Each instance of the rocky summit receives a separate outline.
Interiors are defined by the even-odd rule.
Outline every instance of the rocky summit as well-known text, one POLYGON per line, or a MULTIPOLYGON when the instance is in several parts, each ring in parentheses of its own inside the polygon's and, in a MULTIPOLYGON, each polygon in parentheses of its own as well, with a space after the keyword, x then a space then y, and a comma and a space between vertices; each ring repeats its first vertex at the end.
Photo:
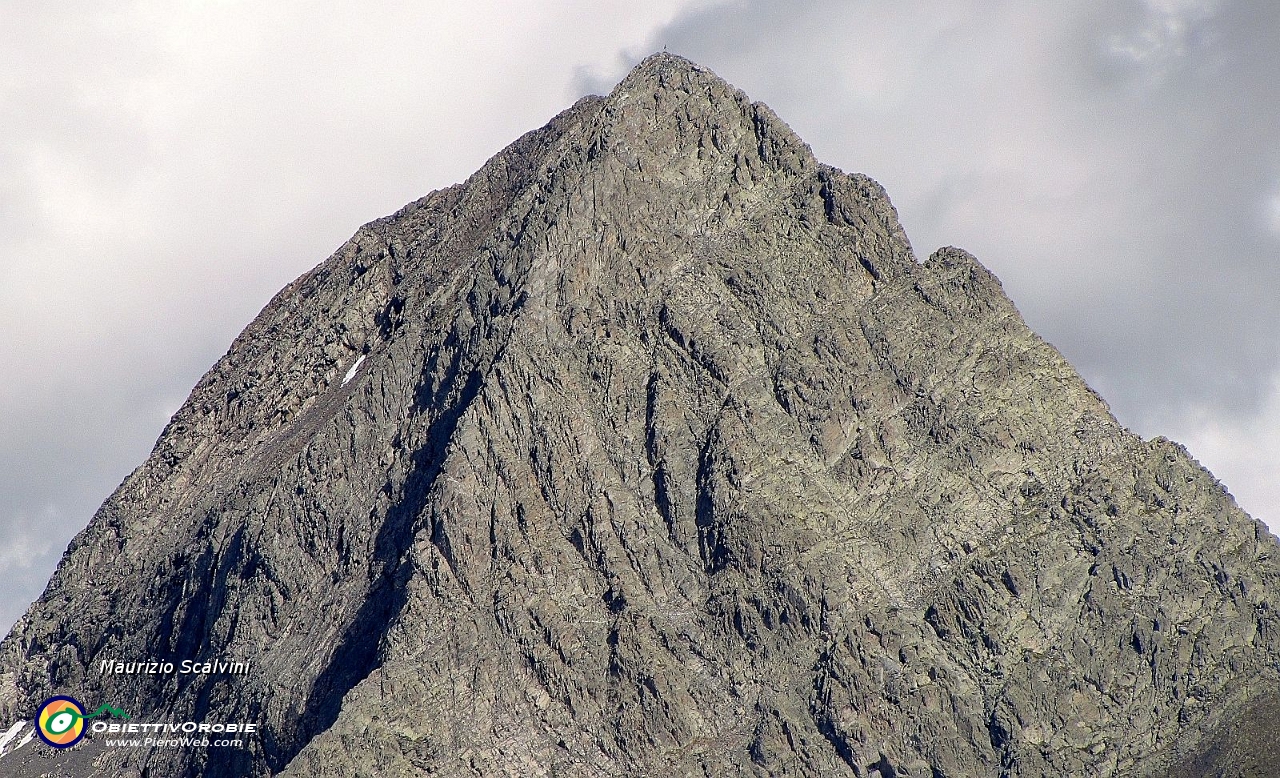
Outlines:
POLYGON ((697 64, 661 53, 642 61, 608 97, 588 97, 496 155, 470 178, 364 227, 329 259, 279 293, 192 391, 149 455, 74 540, 45 591, 0 647, 0 760, 4 775, 217 776, 1126 776, 1276 775, 1280 757, 1280 547, 1179 444, 1129 433, 1059 353, 1029 330, 993 275, 962 249, 945 248, 918 262, 883 189, 869 178, 828 167, 772 112, 697 64), (64 751, 31 739, 31 716, 55 694, 81 702, 85 738, 64 751), (164 727, 222 726, 207 746, 173 744, 164 727))

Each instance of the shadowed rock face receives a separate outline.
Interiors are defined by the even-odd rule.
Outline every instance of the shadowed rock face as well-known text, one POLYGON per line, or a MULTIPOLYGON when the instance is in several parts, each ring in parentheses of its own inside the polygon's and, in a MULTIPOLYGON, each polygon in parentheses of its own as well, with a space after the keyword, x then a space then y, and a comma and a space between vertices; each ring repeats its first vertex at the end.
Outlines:
POLYGON ((55 691, 116 705, 143 721, 246 720, 262 727, 244 749, 79 749, 71 756, 107 775, 189 776, 504 775, 814 775, 899 776, 1220 774, 1222 760, 1264 745, 1235 734, 1275 710, 1280 660, 1280 548, 1178 444, 1129 434, 1059 354, 1027 328, 995 278, 967 253, 947 247, 919 264, 881 187, 826 166, 771 111, 685 59, 655 54, 605 98, 590 97, 511 145, 469 179, 363 228, 332 257, 278 294, 195 389, 148 457, 74 541, 45 592, 0 647, 0 714, 14 722, 55 691), (102 674, 101 660, 247 661, 247 674, 102 674))

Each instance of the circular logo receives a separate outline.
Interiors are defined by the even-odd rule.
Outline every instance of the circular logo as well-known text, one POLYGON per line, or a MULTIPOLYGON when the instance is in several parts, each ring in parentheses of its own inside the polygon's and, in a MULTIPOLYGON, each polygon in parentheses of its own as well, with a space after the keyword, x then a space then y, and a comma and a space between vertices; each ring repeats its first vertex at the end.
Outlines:
POLYGON ((84 709, 77 699, 67 696, 56 696, 48 699, 42 703, 35 717, 36 730, 40 738, 47 744, 56 748, 66 748, 76 744, 83 737, 85 728, 84 719, 84 709))

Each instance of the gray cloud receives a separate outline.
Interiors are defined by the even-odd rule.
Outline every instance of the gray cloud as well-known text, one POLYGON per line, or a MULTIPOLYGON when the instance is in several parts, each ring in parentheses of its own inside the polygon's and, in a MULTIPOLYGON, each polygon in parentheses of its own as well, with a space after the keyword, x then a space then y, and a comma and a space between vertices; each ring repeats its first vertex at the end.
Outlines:
POLYGON ((9 4, 0 11, 0 287, 0 626, 5 628, 38 593, 67 541, 125 474, 142 460, 170 412, 272 293, 337 247, 359 224, 469 174, 489 155, 588 91, 605 92, 630 64, 663 45, 708 65, 788 119, 824 161, 873 175, 887 186, 920 253, 951 243, 969 248, 998 273, 1032 325, 1064 351, 1132 427, 1185 441, 1257 515, 1280 521, 1275 459, 1280 452, 1280 308, 1269 298, 1280 277, 1280 98, 1275 81, 1280 10, 1264 3, 1163 0, 1050 4, 811 2, 490 2, 412 7, 386 0, 359 5, 283 3, 107 8, 100 4, 9 4))
POLYGON ((686 14, 651 39, 711 67, 786 117, 823 160, 876 177, 887 187, 920 254, 950 243, 968 248, 999 275, 1033 327, 1061 349, 1110 402, 1121 420, 1146 435, 1164 434, 1179 439, 1219 475, 1254 515, 1280 523, 1275 453, 1280 442, 1280 308, 1273 299, 1280 280, 1280 70, 1280 7, 1268 3, 1149 0, 1145 2, 1045 4, 816 2, 780 4, 757 0, 686 14))

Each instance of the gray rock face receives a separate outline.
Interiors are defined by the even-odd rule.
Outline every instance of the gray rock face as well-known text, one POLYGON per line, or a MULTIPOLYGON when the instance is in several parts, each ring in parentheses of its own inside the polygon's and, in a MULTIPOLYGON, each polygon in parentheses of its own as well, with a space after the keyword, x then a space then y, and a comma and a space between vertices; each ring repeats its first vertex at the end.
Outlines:
MULTIPOLYGON (((262 727, 241 749, 104 748, 100 740, 70 752, 101 775, 194 776, 806 775, 909 776, 1222 774, 1226 763, 1267 775, 1266 741, 1246 726, 1280 710, 1280 548, 1178 444, 1129 434, 1061 356, 1028 329, 996 279, 966 252, 947 247, 918 263, 883 190, 872 180, 824 166, 775 114, 689 61, 655 54, 605 98, 590 97, 516 142, 469 179, 363 228, 332 257, 279 294, 200 383, 141 465, 72 544, 45 592, 0 647, 0 715, 15 722, 53 692, 114 704, 144 721, 247 720, 262 727), (103 674, 101 661, 244 661, 249 673, 103 674)), ((51 769, 63 753, 22 769, 51 769)))

